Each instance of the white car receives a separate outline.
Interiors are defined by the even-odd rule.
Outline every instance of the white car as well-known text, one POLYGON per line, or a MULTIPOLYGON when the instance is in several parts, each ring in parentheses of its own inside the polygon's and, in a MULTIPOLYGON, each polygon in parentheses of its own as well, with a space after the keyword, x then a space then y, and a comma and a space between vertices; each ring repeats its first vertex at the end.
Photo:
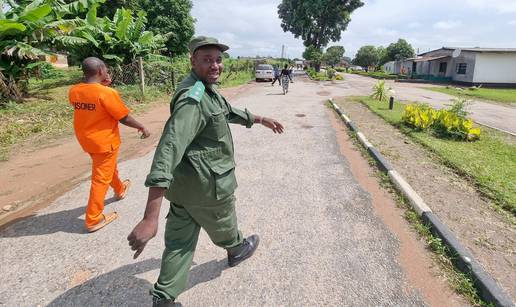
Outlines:
POLYGON ((356 66, 356 65, 354 66, 350 66, 350 69, 356 71, 361 71, 365 70, 360 66, 356 66))
POLYGON ((273 66, 269 64, 258 64, 256 68, 256 74, 255 72, 256 81, 265 80, 273 81, 274 75, 273 66))

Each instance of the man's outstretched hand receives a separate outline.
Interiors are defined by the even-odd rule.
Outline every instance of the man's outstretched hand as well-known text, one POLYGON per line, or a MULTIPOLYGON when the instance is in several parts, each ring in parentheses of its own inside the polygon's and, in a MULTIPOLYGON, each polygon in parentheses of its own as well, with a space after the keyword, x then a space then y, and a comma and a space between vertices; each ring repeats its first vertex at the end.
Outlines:
POLYGON ((271 129, 274 133, 278 133, 280 134, 284 132, 284 128, 282 124, 275 120, 270 118, 262 117, 261 122, 261 124, 271 129))

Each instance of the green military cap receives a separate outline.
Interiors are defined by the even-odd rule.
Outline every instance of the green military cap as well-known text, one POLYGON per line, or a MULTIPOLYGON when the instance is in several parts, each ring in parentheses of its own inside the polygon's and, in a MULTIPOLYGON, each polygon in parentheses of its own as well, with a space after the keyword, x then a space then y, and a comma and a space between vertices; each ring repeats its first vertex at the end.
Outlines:
POLYGON ((195 37, 190 41, 188 46, 191 54, 193 54, 197 48, 208 45, 212 45, 216 46, 223 52, 229 49, 230 48, 226 45, 219 43, 217 39, 215 38, 203 36, 197 36, 199 37, 195 37))

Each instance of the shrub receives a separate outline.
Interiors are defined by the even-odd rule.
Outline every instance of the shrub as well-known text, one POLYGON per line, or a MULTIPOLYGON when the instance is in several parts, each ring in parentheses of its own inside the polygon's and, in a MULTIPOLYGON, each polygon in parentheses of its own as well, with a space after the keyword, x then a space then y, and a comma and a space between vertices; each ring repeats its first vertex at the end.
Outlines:
POLYGON ((386 101, 387 99, 387 90, 385 84, 385 80, 379 80, 373 87, 373 91, 371 95, 372 98, 379 101, 386 101))
POLYGON ((338 80, 344 80, 344 77, 342 75, 338 74, 339 75, 336 75, 335 79, 338 80))
POLYGON ((479 138, 481 132, 479 127, 473 127, 473 121, 469 118, 466 117, 467 113, 464 109, 465 103, 464 101, 457 101, 448 110, 436 110, 424 104, 412 104, 406 106, 402 116, 402 119, 405 124, 419 130, 424 130, 431 128, 438 137, 450 138, 460 140, 464 140, 473 141, 479 138))
POLYGON ((315 69, 310 67, 311 68, 307 68, 306 70, 309 75, 311 78, 315 78, 317 75, 317 71, 316 73, 315 69))
POLYGON ((62 70, 56 69, 53 65, 47 62, 43 61, 39 61, 34 63, 28 64, 26 68, 29 70, 32 75, 39 79, 51 79, 62 78, 65 74, 66 73, 62 70))
POLYGON ((330 68, 326 70, 327 77, 330 79, 333 79, 335 77, 336 71, 335 69, 330 68))

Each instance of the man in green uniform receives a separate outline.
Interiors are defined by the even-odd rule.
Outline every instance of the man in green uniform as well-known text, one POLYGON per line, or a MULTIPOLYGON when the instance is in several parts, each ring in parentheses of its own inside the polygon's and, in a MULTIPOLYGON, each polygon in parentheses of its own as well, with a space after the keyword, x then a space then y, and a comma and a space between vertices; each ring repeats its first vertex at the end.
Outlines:
POLYGON ((235 266, 252 255, 259 244, 259 238, 256 234, 244 239, 238 228, 236 216, 234 191, 237 186, 235 175, 234 149, 231 132, 227 123, 241 124, 249 128, 255 123, 259 123, 273 130, 274 133, 283 133, 283 125, 272 119, 254 115, 247 110, 243 111, 231 106, 218 91, 216 84, 223 70, 222 53, 230 48, 213 38, 200 36, 191 40, 189 45, 192 68, 190 75, 182 81, 171 101, 171 115, 166 124, 154 157, 151 169, 144 184, 150 189, 144 217, 127 238, 131 247, 135 252, 135 259, 142 252, 147 242, 157 234, 159 214, 163 195, 171 202, 165 230, 165 248, 159 277, 152 290, 153 306, 174 306, 174 300, 186 287, 188 275, 201 227, 206 231, 213 243, 227 250, 229 266, 235 266))

